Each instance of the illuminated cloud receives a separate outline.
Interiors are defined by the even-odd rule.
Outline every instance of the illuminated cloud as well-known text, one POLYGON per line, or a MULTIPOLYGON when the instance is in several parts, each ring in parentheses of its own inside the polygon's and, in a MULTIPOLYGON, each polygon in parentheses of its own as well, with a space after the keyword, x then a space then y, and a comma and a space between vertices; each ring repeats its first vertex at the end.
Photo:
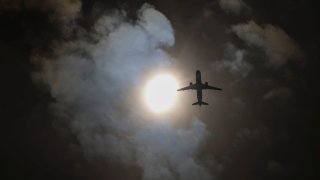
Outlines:
POLYGON ((177 179, 177 177, 200 177, 204 180, 212 178, 205 168, 196 158, 198 148, 203 142, 208 133, 205 125, 198 118, 193 118, 190 129, 175 128, 166 120, 146 116, 146 112, 140 107, 135 89, 142 85, 142 71, 154 68, 164 68, 170 66, 170 58, 161 47, 172 46, 174 42, 173 30, 169 21, 164 15, 146 3, 138 12, 138 20, 134 23, 129 22, 125 13, 118 12, 100 17, 94 25, 91 33, 79 29, 78 37, 71 41, 57 42, 53 49, 53 55, 48 57, 36 56, 32 60, 39 65, 42 70, 33 74, 34 81, 46 84, 56 102, 52 103, 52 108, 57 119, 68 122, 73 132, 77 137, 88 159, 100 158, 113 159, 128 166, 135 165, 142 169, 142 179, 177 179))

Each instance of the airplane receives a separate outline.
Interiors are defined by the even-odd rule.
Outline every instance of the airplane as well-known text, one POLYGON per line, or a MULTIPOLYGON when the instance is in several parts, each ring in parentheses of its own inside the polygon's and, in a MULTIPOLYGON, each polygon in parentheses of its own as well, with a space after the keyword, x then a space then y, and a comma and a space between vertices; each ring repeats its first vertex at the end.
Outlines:
POLYGON ((200 105, 198 106, 204 105, 208 105, 208 103, 202 101, 202 90, 206 89, 221 90, 222 90, 221 88, 210 86, 209 87, 208 82, 202 83, 201 80, 201 73, 198 69, 196 72, 196 82, 194 85, 191 81, 189 86, 179 89, 176 91, 193 90, 197 90, 197 96, 198 102, 193 103, 192 105, 200 105))

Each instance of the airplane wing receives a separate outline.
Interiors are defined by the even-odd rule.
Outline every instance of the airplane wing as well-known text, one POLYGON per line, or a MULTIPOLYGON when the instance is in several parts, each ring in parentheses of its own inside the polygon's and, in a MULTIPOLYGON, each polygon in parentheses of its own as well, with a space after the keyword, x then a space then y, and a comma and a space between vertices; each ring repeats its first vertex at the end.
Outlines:
POLYGON ((210 86, 206 84, 203 84, 203 89, 208 89, 219 90, 223 90, 221 88, 210 86))
POLYGON ((181 91, 188 90, 196 89, 195 84, 192 84, 188 86, 177 90, 177 91, 181 91))

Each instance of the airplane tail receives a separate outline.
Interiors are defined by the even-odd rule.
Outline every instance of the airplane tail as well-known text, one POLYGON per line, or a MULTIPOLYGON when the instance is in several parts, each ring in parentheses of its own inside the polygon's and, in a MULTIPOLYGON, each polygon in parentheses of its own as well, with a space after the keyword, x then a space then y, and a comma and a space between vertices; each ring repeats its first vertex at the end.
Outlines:
POLYGON ((199 101, 192 104, 193 105, 200 105, 198 106, 204 105, 208 105, 208 103, 204 102, 201 101, 200 103, 199 101))

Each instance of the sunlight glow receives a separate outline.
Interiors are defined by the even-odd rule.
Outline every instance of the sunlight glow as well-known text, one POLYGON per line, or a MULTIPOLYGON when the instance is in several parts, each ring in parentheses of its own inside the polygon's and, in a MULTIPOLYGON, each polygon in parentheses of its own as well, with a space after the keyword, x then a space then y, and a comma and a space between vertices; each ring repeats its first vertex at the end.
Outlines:
POLYGON ((155 112, 163 112, 169 110, 174 104, 177 96, 177 92, 178 84, 175 78, 170 75, 166 74, 162 75, 159 75, 150 80, 146 86, 144 94, 145 100, 146 103, 149 108, 155 112))

